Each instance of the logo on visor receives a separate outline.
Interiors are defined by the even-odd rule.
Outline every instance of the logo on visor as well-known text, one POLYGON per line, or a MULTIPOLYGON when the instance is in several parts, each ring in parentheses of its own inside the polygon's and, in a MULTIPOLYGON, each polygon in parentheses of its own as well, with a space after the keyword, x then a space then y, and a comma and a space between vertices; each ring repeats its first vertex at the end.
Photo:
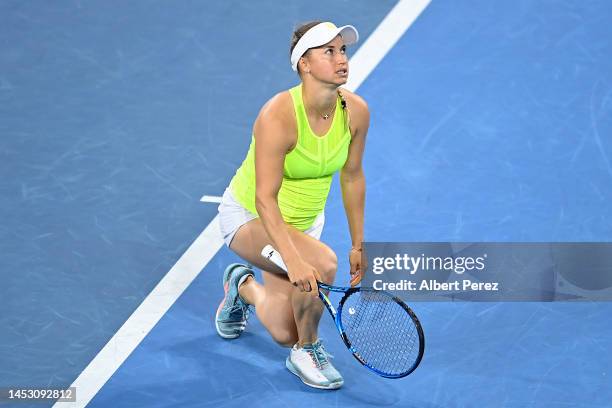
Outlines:
POLYGON ((337 29, 337 28, 334 24, 330 22, 326 22, 325 25, 329 28, 333 30, 337 29))

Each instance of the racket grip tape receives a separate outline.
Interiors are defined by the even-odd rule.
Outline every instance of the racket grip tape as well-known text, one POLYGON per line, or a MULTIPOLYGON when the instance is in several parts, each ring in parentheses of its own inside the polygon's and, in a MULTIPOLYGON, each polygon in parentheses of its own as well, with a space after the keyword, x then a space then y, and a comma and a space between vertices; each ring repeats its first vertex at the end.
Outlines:
POLYGON ((273 246, 268 244, 262 250, 260 255, 267 259, 286 272, 287 272, 287 268, 279 252, 275 250, 273 246))

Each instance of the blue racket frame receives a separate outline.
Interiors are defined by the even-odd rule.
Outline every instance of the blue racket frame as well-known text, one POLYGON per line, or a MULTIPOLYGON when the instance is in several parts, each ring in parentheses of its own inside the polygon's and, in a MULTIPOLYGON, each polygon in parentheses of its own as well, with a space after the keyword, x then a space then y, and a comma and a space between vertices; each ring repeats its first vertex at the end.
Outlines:
POLYGON ((356 359, 364 366, 373 372, 385 378, 396 379, 405 377, 414 371, 420 363, 424 354, 425 342, 424 333, 421 325, 415 313, 400 299, 385 291, 376 290, 368 288, 354 287, 340 287, 326 284, 321 282, 317 282, 319 288, 318 293, 319 297, 333 318, 337 329, 345 345, 356 359), (391 374, 383 372, 371 366, 359 356, 358 352, 352 345, 345 332, 341 319, 342 309, 347 298, 353 293, 360 291, 368 291, 381 293, 392 299, 404 309, 410 316, 416 327, 419 338, 419 354, 413 366, 405 372, 398 374, 391 374), (345 293, 340 301, 337 312, 326 294, 321 290, 326 290, 339 293, 345 293))
MULTIPOLYGON (((372 288, 354 287, 341 287, 330 285, 317 281, 319 297, 324 304, 334 320, 337 329, 345 345, 356 359, 360 363, 371 371, 385 378, 395 379, 404 377, 410 374, 417 368, 421 361, 424 353, 425 341, 422 327, 416 315, 402 300, 388 292, 376 290, 372 288), (415 325, 419 338, 419 353, 415 362, 407 371, 399 374, 390 374, 377 369, 371 366, 359 355, 357 350, 352 345, 347 336, 341 321, 342 309, 347 298, 352 294, 359 291, 381 293, 392 299, 406 311, 415 325), (338 307, 338 311, 336 311, 330 300, 322 290, 327 290, 333 292, 345 293, 340 301, 338 307)), ((261 251, 261 255, 283 270, 288 271, 279 253, 270 245, 266 245, 261 251)))

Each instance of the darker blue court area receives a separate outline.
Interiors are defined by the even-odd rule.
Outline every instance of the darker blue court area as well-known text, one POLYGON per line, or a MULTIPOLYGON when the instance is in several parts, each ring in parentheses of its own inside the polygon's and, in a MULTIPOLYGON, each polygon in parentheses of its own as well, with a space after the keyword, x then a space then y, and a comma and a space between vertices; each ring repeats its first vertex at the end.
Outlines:
MULTIPOLYGON (((252 125, 261 105, 274 94, 299 83, 287 60, 292 26, 317 17, 356 26, 365 41, 397 2, 232 2, 77 2, 63 4, 5 1, 0 3, 0 208, 3 220, 0 226, 0 305, 0 386, 66 386, 72 383, 216 215, 216 205, 199 201, 202 195, 221 195, 248 148, 252 125)), ((612 4, 605 1, 439 1, 431 3, 356 91, 370 104, 371 122, 364 161, 367 180, 366 238, 370 241, 612 241, 612 145, 612 4)), ((226 265, 238 258, 224 246, 93 399, 90 407, 315 406, 480 407, 610 407, 611 303, 413 303, 426 334, 426 353, 420 367, 406 379, 386 381, 363 369, 343 347, 328 316, 323 316, 321 334, 345 378, 345 387, 333 393, 307 388, 283 367, 287 351, 274 343, 254 316, 242 338, 226 342, 215 334, 213 315, 222 296, 221 275, 226 265)), ((341 261, 337 285, 348 283, 346 256, 351 245, 337 181, 328 200, 323 240, 336 250, 341 261)))

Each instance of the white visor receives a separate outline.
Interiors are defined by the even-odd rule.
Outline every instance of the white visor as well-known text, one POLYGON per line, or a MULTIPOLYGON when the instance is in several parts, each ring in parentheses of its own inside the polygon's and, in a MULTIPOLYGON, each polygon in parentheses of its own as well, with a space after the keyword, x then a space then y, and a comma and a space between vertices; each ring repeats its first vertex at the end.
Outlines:
POLYGON ((300 39, 294 48, 291 57, 291 62, 293 71, 297 71, 297 65, 299 60, 308 49, 321 46, 333 40, 337 35, 341 35, 345 45, 350 45, 355 43, 358 41, 359 37, 357 30, 351 25, 347 25, 340 27, 336 27, 332 22, 323 22, 309 29, 300 39))

